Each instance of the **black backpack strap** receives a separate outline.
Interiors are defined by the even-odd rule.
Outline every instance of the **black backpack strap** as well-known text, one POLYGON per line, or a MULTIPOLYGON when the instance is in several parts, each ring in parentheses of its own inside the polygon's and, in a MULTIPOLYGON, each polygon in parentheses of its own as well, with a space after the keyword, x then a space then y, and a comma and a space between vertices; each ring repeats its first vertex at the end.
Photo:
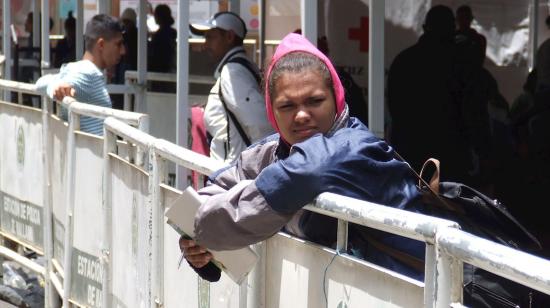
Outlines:
POLYGON ((240 64, 246 68, 249 71, 259 85, 261 82, 261 77, 258 71, 256 71, 252 65, 252 64, 247 58, 241 57, 234 57, 230 59, 225 63, 236 63, 240 64))
POLYGON ((253 65, 249 59, 245 57, 234 57, 237 55, 241 53, 245 54, 245 52, 242 48, 233 52, 226 57, 224 61, 220 66, 219 64, 218 72, 220 75, 225 64, 230 63, 237 63, 243 65, 251 74, 257 82, 259 85, 261 82, 261 77, 259 73, 253 66, 253 65))
MULTIPOLYGON (((227 116, 227 135, 228 145, 230 144, 229 121, 228 117, 232 119, 231 120, 235 126, 238 132, 242 139, 245 143, 247 147, 251 145, 250 139, 248 137, 234 114, 229 110, 223 97, 223 96, 221 88, 221 83, 220 83, 219 87, 219 92, 218 94, 227 116)), ((229 151, 229 145, 227 150, 229 151)))
POLYGON ((234 51, 226 57, 225 58, 225 59, 220 66, 219 64, 218 73, 221 74, 221 72, 226 63, 227 63, 232 60, 233 57, 234 59, 234 56, 241 53, 245 54, 245 52, 243 49, 239 49, 235 51, 234 51))

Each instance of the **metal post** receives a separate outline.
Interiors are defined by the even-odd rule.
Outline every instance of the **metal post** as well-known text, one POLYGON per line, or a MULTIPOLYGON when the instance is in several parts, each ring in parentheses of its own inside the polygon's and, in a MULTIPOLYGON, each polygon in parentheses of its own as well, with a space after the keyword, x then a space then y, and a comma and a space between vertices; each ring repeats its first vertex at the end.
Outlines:
POLYGON ((232 0, 230 1, 229 2, 229 11, 230 11, 238 15, 240 15, 240 7, 241 1, 239 0, 232 0))
POLYGON ((463 271, 462 273, 463 264, 460 260, 455 259, 438 249, 436 243, 436 271, 434 296, 435 295, 433 307, 442 308, 449 307, 451 303, 462 303, 462 291, 463 271))
POLYGON ((337 245, 336 250, 341 253, 345 253, 347 251, 348 233, 348 222, 344 220, 340 219, 338 220, 337 235, 337 245))
POLYGON ((536 67, 536 56, 538 48, 539 24, 539 0, 531 0, 531 7, 532 5, 530 23, 529 28, 530 26, 530 31, 531 53, 529 59, 530 62, 529 69, 532 70, 536 67))
POLYGON ((105 0, 97 0, 97 14, 102 14, 106 13, 106 5, 105 0))
POLYGON ((259 29, 259 57, 258 64, 260 69, 263 69, 265 65, 265 55, 266 57, 265 48, 265 31, 266 5, 265 0, 259 0, 259 22, 260 20, 259 29))
POLYGON ((149 170, 149 190, 152 195, 152 219, 153 223, 152 234, 153 241, 152 254, 152 286, 153 292, 151 304, 152 308, 162 307, 164 302, 164 277, 163 273, 164 253, 164 210, 162 196, 160 190, 160 184, 166 181, 166 164, 163 158, 156 154, 154 150, 149 149, 149 161, 152 162, 152 170, 149 170))
POLYGON ((315 0, 301 0, 301 21, 302 35, 308 39, 312 44, 317 45, 318 32, 317 27, 317 20, 318 2, 315 0))
POLYGON ((49 4, 49 0, 42 0, 41 15, 41 68, 44 69, 50 68, 51 65, 50 60, 50 52, 49 31, 50 17, 49 4))
POLYGON ((245 278, 243 282, 239 285, 239 308, 247 308, 248 290, 248 283, 251 278, 250 275, 249 276, 245 278))
POLYGON ((38 0, 33 0, 32 4, 33 18, 33 36, 32 47, 36 47, 40 46, 40 35, 39 37, 40 30, 40 26, 41 20, 36 16, 40 16, 40 5, 38 4, 38 0))
MULTIPOLYGON (((4 73, 3 78, 7 80, 11 80, 12 75, 11 71, 12 67, 11 44, 10 38, 11 38, 10 26, 11 22, 11 0, 4 0, 3 3, 3 51, 5 59, 4 66, 4 73)), ((4 89, 4 101, 10 101, 10 91, 4 89)))
MULTIPOLYGON (((145 158, 144 150, 147 150, 138 146, 136 151, 135 164, 138 166, 143 166, 147 160, 143 159, 145 158)), ((138 129, 143 132, 148 133, 149 133, 149 117, 142 117, 138 125, 138 129)), ((151 162, 150 160, 147 161, 151 162)))
POLYGON ((256 244, 252 247, 259 257, 258 262, 255 266, 245 282, 243 282, 241 288, 250 288, 249 292, 247 292, 247 302, 243 304, 245 304, 249 307, 266 307, 266 294, 265 290, 266 280, 266 268, 267 264, 266 260, 267 256, 267 241, 263 241, 256 244))
POLYGON ((110 1, 106 0, 97 0, 97 10, 98 14, 110 14, 110 1))
POLYGON ((72 257, 73 235, 73 222, 74 200, 75 174, 75 131, 79 126, 79 116, 73 112, 71 106, 69 106, 69 125, 67 147, 66 186, 66 196, 65 200, 66 214, 65 228, 64 249, 64 263, 63 267, 64 273, 63 288, 64 292, 63 301, 63 307, 69 307, 69 299, 71 292, 72 270, 71 265, 72 257))
MULTIPOLYGON (((131 100, 133 95, 127 92, 125 92, 124 95, 123 106, 123 110, 128 111, 133 111, 133 109, 131 107, 131 100)), ((125 77, 125 85, 128 89, 130 87, 131 83, 129 79, 125 77)), ((133 85, 132 88, 133 90, 133 85)))
POLYGON ((369 118, 369 128, 377 137, 384 138, 384 31, 385 9, 385 0, 369 0, 369 77, 368 96, 369 118))
POLYGON ((42 156, 44 180, 43 181, 43 194, 44 220, 44 252, 46 261, 45 268, 45 307, 48 308, 59 307, 58 296, 57 296, 51 280, 51 273, 54 271, 52 262, 53 256, 53 232, 52 223, 53 219, 51 203, 51 186, 49 166, 50 160, 49 145, 51 144, 50 140, 49 123, 49 102, 47 96, 42 96, 42 143, 42 156))
POLYGON ((75 31, 76 35, 75 49, 76 55, 76 59, 80 59, 83 56, 84 52, 84 19, 83 0, 76 0, 76 27, 75 31))
POLYGON ((138 9, 138 19, 139 23, 138 28, 138 48, 137 71, 138 71, 137 84, 135 96, 135 100, 136 106, 134 107, 134 111, 146 113, 146 93, 145 88, 146 84, 147 62, 147 26, 146 22, 147 18, 147 0, 139 0, 138 9))
POLYGON ((111 192, 112 188, 111 177, 111 167, 109 153, 116 153, 116 136, 104 127, 103 167, 103 221, 103 244, 101 261, 103 270, 102 281, 103 307, 112 307, 112 282, 111 259, 112 235, 112 203, 111 192))
POLYGON ((435 245, 426 243, 425 257, 425 261, 424 296, 424 307, 434 307, 435 303, 436 277, 436 254, 435 245))
MULTIPOLYGON (((177 144, 185 148, 189 148, 188 141, 188 120, 190 116, 190 109, 188 97, 189 91, 189 87, 188 83, 189 77, 189 47, 188 36, 189 10, 189 3, 186 1, 178 1, 178 17, 179 21, 178 26, 177 59, 177 92, 176 96, 177 108, 176 124, 177 128, 176 136, 177 144)), ((176 188, 183 190, 187 185, 187 170, 181 166, 177 166, 176 171, 176 188)))
MULTIPOLYGON (((38 48, 40 45, 41 36, 40 35, 40 26, 41 20, 37 16, 41 16, 40 11, 40 5, 37 0, 33 0, 32 3, 33 20, 32 31, 33 35, 32 36, 32 42, 29 42, 29 46, 31 46, 34 48, 38 48)), ((40 76, 40 70, 33 70, 33 80, 37 80, 40 76)), ((31 54, 33 59, 37 59, 37 56, 33 50, 31 54)), ((33 105, 36 106, 34 98, 33 100, 33 105)), ((40 63, 37 64, 40 66, 40 63)))

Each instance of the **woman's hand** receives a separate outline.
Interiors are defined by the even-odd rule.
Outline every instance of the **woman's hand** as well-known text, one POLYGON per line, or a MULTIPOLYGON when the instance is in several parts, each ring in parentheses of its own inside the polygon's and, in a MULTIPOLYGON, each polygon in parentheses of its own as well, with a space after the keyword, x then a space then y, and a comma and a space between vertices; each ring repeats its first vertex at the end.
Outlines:
POLYGON ((212 260, 212 254, 203 247, 196 244, 194 240, 187 239, 182 236, 179 241, 179 245, 182 252, 184 256, 189 263, 196 268, 202 268, 212 260))

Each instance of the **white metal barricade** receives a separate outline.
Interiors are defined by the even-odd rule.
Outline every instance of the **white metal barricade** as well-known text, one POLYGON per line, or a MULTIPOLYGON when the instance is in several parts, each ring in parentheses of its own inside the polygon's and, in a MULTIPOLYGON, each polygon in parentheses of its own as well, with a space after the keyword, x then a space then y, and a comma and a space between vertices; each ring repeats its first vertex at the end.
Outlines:
MULTIPOLYGON (((437 247, 436 237, 441 241, 439 234, 444 230, 455 229, 459 226, 452 222, 357 200, 332 194, 326 193, 320 195, 313 204, 305 208, 313 211, 340 219, 338 240, 338 249, 344 249, 346 240, 346 222, 351 222, 422 241, 427 243, 426 256, 426 277, 424 285, 423 303, 427 307, 436 306, 441 307, 448 306, 453 302, 461 302, 461 259, 455 255, 444 256, 437 247)), ((161 170, 162 158, 207 175, 221 167, 220 163, 165 141, 158 140, 154 143, 153 174, 157 168, 161 170)), ((163 223, 162 215, 163 211, 163 197, 160 193, 154 197, 153 224, 154 239, 159 240, 157 244, 153 243, 153 255, 159 254, 164 246, 163 239, 159 226, 163 223)), ((266 290, 250 286, 253 294, 248 294, 249 304, 265 304, 257 294, 265 294, 266 290), (260 298, 258 302, 251 303, 250 298, 260 298)), ((157 278, 153 282, 157 281, 159 289, 156 293, 158 303, 164 303, 161 279, 157 278)), ((542 279, 534 280, 540 290, 544 292, 550 292, 542 279)), ((163 273, 157 269, 163 268, 158 262, 164 258, 158 256, 154 262, 155 272, 163 273)), ((268 271, 259 280, 265 280, 274 273, 268 271)), ((253 284, 265 288, 265 284, 260 281, 254 281, 253 284)), ((506 248, 510 257, 519 252, 506 248)), ((161 176, 152 176, 159 187, 161 176)), ((550 263, 543 260, 544 265, 539 265, 550 269, 550 263)), ((490 268, 484 268, 490 271, 498 270, 498 267, 490 268)), ((357 268, 362 267, 358 261, 357 268)), ((241 300, 247 297, 244 291, 245 296, 240 298, 241 300)), ((497 246, 502 247, 501 245, 492 243, 497 246)), ((355 258, 345 257, 353 260, 355 258)))
MULTIPOLYGON (((47 178, 49 173, 47 163, 47 101, 43 105, 42 110, 1 101, 0 124, 10 126, 1 128, 2 141, 0 159, 0 177, 9 176, 8 181, 0 180, 8 186, 0 185, 0 192, 3 196, 1 202, 1 215, 0 229, 7 231, 9 237, 17 242, 30 248, 40 254, 44 254, 46 261, 45 266, 40 266, 33 261, 3 248, 1 254, 10 258, 45 276, 45 295, 46 307, 51 307, 58 303, 53 295, 52 284, 59 287, 60 281, 53 272, 51 261, 52 254, 51 227, 51 210, 49 200, 49 188, 47 178), (7 166, 17 167, 11 175, 8 171, 7 166), (4 166, 4 159, 13 160, 4 166)), ((18 92, 18 100, 21 105, 23 93, 37 95, 36 89, 34 85, 15 82, 7 80, 0 80, 0 87, 4 93, 4 97, 10 97, 11 92, 18 92)))
POLYGON ((454 275, 462 269, 462 262, 467 263, 547 294, 550 294, 550 262, 546 260, 475 236, 461 230, 441 229, 436 236, 436 244, 439 256, 437 268, 439 272, 437 279, 438 288, 437 293, 436 307, 448 307, 453 303, 462 302, 462 282, 454 275))
MULTIPOLYGON (((81 304, 99 307, 101 302, 101 288, 102 281, 99 267, 102 263, 99 254, 99 245, 90 245, 85 236, 80 242, 87 249, 76 249, 77 255, 73 255, 74 236, 85 232, 102 231, 101 225, 91 219, 100 217, 101 191, 103 187, 101 168, 103 159, 103 154, 101 150, 102 144, 100 138, 87 134, 76 134, 79 124, 80 115, 98 118, 113 116, 144 131, 148 131, 148 119, 146 115, 123 111, 81 103, 67 96, 61 105, 69 110, 69 126, 67 146, 67 172, 65 180, 66 186, 65 210, 64 265, 64 282, 63 287, 64 291, 63 306, 68 307, 70 298, 81 304), (73 228, 76 217, 75 208, 75 197, 77 187, 85 187, 80 189, 78 205, 81 211, 85 211, 91 217, 82 217, 79 232, 73 228), (89 162, 83 160, 77 161, 76 148, 76 144, 84 145, 83 153, 89 162), (77 166, 81 167, 78 182, 82 183, 81 186, 76 186, 77 180, 77 166), (96 166, 88 166, 92 161, 96 161, 96 166), (78 280, 73 282, 73 272, 78 280), (90 203, 95 197, 97 204, 90 203), (74 300, 71 293, 76 293, 74 300), (89 205, 83 207, 83 203, 89 205)), ((137 151, 135 159, 137 164, 142 164, 142 154, 137 151)))
MULTIPOLYGON (((38 155, 39 159, 26 159, 22 156, 21 160, 36 164, 31 167, 32 176, 26 177, 30 187, 24 195, 17 198, 1 198, 9 201, 11 213, 18 213, 18 218, 0 226, 22 232, 9 232, 5 235, 41 254, 45 254, 47 264, 43 267, 3 248, 1 254, 11 258, 46 276, 46 307, 58 306, 52 293, 54 287, 59 295, 64 298, 66 306, 71 295, 71 264, 77 269, 86 268, 75 263, 82 260, 71 260, 72 249, 64 249, 64 247, 72 247, 73 235, 72 223, 75 217, 73 210, 75 197, 74 180, 67 180, 75 177, 75 165, 79 163, 75 158, 75 143, 84 142, 83 153, 87 154, 99 138, 88 134, 77 133, 79 114, 99 118, 113 116, 146 131, 148 127, 148 116, 80 103, 68 97, 60 104, 68 109, 70 115, 69 130, 61 119, 51 113, 52 105, 48 98, 43 97, 42 110, 25 106, 2 102, 3 108, 9 108, 25 113, 18 118, 25 118, 39 124, 28 126, 35 132, 31 134, 19 126, 19 132, 3 129, 3 135, 7 137, 13 135, 21 148, 20 152, 24 155, 38 155), (40 195, 40 200, 29 195, 29 191, 34 195, 40 195), (22 227, 10 228, 15 222, 22 227), (54 215, 53 208, 57 209, 57 219, 54 215), (64 262, 55 261, 61 259, 64 254, 64 262), (66 215, 64 220, 59 214, 66 215), (52 155, 53 150, 59 156, 52 155), (60 198, 60 194, 64 194, 65 198, 60 198), (63 282, 62 288, 61 278, 66 278, 63 282), (25 217, 21 216, 24 209, 25 217)), ((7 92, 18 92, 18 103, 22 103, 22 94, 39 95, 34 85, 4 80, 0 80, 0 88, 7 92)), ((133 147, 128 146, 125 153, 139 164, 143 164, 143 154, 139 151, 130 153, 133 147)), ((102 190, 102 173, 97 176, 79 177, 89 182, 95 182, 98 193, 102 190)), ((23 188, 14 178, 10 181, 2 181, 23 188)), ((100 171, 103 160, 103 153, 100 154, 98 163, 100 171)), ((7 169, 1 169, 2 175, 11 176, 7 169)), ((81 201, 88 202, 89 197, 79 195, 81 201)), ((102 282, 100 280, 95 291, 99 294, 102 282)), ((92 202, 94 206, 100 208, 101 197, 98 202, 92 202)), ((84 159, 81 165, 89 164, 89 157, 84 159)), ((7 212, 2 218, 7 219, 11 217, 7 212)), ((83 220, 78 224, 83 227, 87 221, 83 220)), ((7 187, 8 191, 2 190, 3 195, 11 190, 7 187)), ((3 124, 10 125, 6 120, 2 120, 3 124)), ((5 111, 1 116, 9 116, 5 111)), ((21 172, 22 177, 27 173, 21 172)))
MULTIPOLYGON (((177 75, 174 73, 147 72, 146 77, 146 81, 159 81, 175 83, 177 82, 177 75)), ((131 88, 140 87, 138 88, 143 88, 146 86, 137 84, 138 75, 138 71, 125 71, 125 86, 131 88)), ((214 86, 215 80, 212 76, 190 75, 189 78, 189 83, 208 85, 214 86)), ((124 110, 131 110, 131 95, 136 93, 127 93, 124 98, 124 110)), ((158 102, 151 103, 146 103, 146 106, 134 106, 134 110, 140 112, 148 112, 150 108, 149 107, 158 102)), ((203 96, 195 95, 190 95, 190 102, 197 101, 194 105, 203 104, 204 99, 203 96)), ((173 103, 174 107, 176 102, 175 93, 164 93, 167 94, 172 94, 173 98, 166 103, 173 103)), ((154 92, 153 93, 149 93, 146 95, 154 95, 159 93, 154 92)), ((163 138, 165 136, 158 136, 163 138)))
POLYGON ((137 129, 131 128, 123 123, 112 118, 108 118, 105 122, 104 136, 103 199, 103 215, 104 219, 103 238, 103 307, 121 306, 126 307, 154 307, 155 303, 151 299, 151 291, 156 287, 151 282, 151 275, 155 275, 156 271, 152 265, 151 254, 151 237, 155 237, 150 222, 151 217, 154 192, 153 177, 155 173, 151 173, 151 166, 145 170, 141 170, 136 166, 118 156, 117 136, 122 137, 126 142, 134 144, 149 155, 147 161, 151 162, 151 151, 155 138, 137 129), (129 290, 123 290, 129 279, 139 286, 131 286, 129 290), (117 224, 112 224, 115 216, 117 224), (131 242, 128 246, 124 241, 131 242), (115 240, 117 245, 112 245, 115 240))
MULTIPOLYGON (((129 125, 147 128, 146 115, 101 108, 66 99, 62 104, 69 109, 70 118, 66 146, 65 202, 66 206, 64 252, 64 267, 53 266, 55 238, 52 234, 52 186, 47 179, 61 163, 38 166, 46 176, 38 202, 44 207, 42 248, 30 245, 16 231, 11 237, 39 252, 43 252, 48 262, 43 267, 1 246, 0 255, 13 259, 45 277, 47 290, 57 290, 67 307, 75 284, 70 281, 72 268, 84 267, 99 281, 92 293, 94 306, 171 307, 183 305, 187 307, 263 307, 313 305, 346 306, 353 307, 386 303, 404 307, 412 304, 433 307, 459 306, 462 301, 462 266, 465 262, 550 295, 550 262, 458 230, 456 223, 324 192, 305 209, 339 219, 337 250, 325 248, 281 233, 257 247, 263 258, 244 285, 238 286, 223 280, 215 284, 203 283, 186 264, 180 271, 175 271, 179 249, 177 245, 178 235, 164 223, 164 208, 178 197, 179 191, 166 185, 166 163, 169 161, 207 176, 226 165, 153 136, 129 125), (102 218, 92 222, 98 225, 89 237, 102 236, 99 266, 88 260, 71 258, 73 235, 90 231, 90 224, 74 222, 82 212, 75 214, 75 166, 78 162, 75 147, 81 135, 95 141, 80 143, 83 152, 97 152, 94 144, 102 139, 75 132, 80 114, 105 118, 105 135, 102 141, 99 176, 95 175, 93 181, 102 188, 101 198, 91 206, 101 209, 102 218), (348 222, 366 226, 424 242, 426 246, 425 282, 419 282, 345 254, 348 222), (126 296, 120 282, 128 278, 129 272, 134 283, 132 297, 126 296), (377 283, 367 283, 367 278, 376 279, 377 283), (123 240, 128 233, 132 240, 123 240), (58 276, 64 278, 62 287, 58 276)), ((2 102, 0 106, 22 111, 19 117, 29 119, 41 114, 42 125, 33 138, 42 140, 39 151, 44 162, 52 160, 47 145, 50 141, 50 119, 48 99, 43 101, 43 110, 2 102)), ((35 94, 33 86, 0 81, 0 89, 35 94)), ((18 133, 2 130, 2 139, 18 133)), ((47 307, 58 305, 49 295, 47 307)), ((2 176, 8 171, 0 164, 2 176)))

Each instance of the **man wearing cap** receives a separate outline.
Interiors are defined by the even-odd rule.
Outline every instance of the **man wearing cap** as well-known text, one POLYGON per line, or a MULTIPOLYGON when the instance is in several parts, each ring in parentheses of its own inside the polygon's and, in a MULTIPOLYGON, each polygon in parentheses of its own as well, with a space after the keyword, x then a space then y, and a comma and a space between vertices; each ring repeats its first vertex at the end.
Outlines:
POLYGON ((210 157, 229 163, 235 160, 242 151, 246 149, 249 145, 273 132, 266 118, 264 99, 259 86, 260 74, 257 66, 247 59, 243 44, 247 31, 244 21, 237 15, 231 12, 219 12, 207 21, 189 25, 192 33, 206 37, 204 48, 214 60, 219 62, 214 75, 218 79, 210 92, 204 114, 204 123, 209 134, 212 138, 210 145, 210 157))
MULTIPOLYGON (((113 107, 107 90, 104 76, 102 70, 112 68, 117 64, 125 53, 125 48, 122 34, 123 30, 121 24, 113 17, 103 14, 94 16, 86 25, 85 38, 85 52, 81 61, 73 62, 63 65, 59 73, 54 75, 45 75, 36 82, 37 89, 51 98, 61 100, 66 96, 74 97, 77 101, 109 108, 113 107)), ((82 116, 80 120, 80 131, 99 135, 103 135, 103 119, 82 116)))

